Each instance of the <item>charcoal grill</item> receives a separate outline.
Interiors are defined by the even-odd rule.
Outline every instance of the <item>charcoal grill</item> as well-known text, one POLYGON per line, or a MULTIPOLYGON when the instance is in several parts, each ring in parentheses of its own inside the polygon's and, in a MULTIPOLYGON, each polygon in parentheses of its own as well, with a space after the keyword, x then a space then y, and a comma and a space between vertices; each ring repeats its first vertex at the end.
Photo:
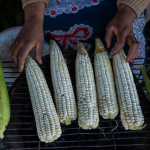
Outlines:
MULTIPOLYGON (((133 131, 129 130, 129 131, 124 130, 120 120, 119 115, 113 120, 109 119, 105 120, 100 117, 99 128, 92 130, 84 130, 79 128, 77 120, 72 122, 72 124, 68 126, 61 124, 62 131, 63 133, 59 139, 51 143, 45 143, 40 141, 37 135, 34 116, 32 109, 29 92, 28 90, 25 72, 23 72, 16 80, 13 84, 9 90, 11 109, 11 117, 10 122, 5 132, 5 137, 3 142, 5 149, 18 150, 29 150, 36 149, 34 150, 56 149, 60 149, 64 150, 68 149, 77 150, 129 150, 150 150, 150 104, 144 92, 145 88, 144 89, 140 83, 139 85, 138 79, 135 78, 135 81, 143 113, 144 114, 146 127, 142 130, 138 131, 133 131)), ((62 53, 67 60, 68 67, 73 85, 75 91, 75 63, 76 51, 66 51, 62 53)), ((39 67, 41 67, 46 78, 48 85, 53 97, 53 91, 50 72, 50 62, 49 55, 48 55, 43 58, 43 65, 39 67)), ((93 63, 93 52, 90 52, 89 54, 91 59, 93 63)), ((8 63, 14 63, 12 62, 3 62, 3 64, 8 63)), ((146 58, 149 62, 150 58, 146 58)), ((149 63, 144 65, 150 65, 149 63)), ((10 72, 5 72, 6 74, 10 72)))

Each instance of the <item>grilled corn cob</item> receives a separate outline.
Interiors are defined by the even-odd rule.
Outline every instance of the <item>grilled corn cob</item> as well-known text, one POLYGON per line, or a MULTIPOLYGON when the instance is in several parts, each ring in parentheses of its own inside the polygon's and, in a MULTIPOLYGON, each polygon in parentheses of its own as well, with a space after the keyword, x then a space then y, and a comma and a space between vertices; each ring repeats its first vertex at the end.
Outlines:
POLYGON ((64 59, 60 49, 54 40, 50 40, 50 64, 52 80, 53 85, 54 89, 55 102, 58 116, 61 123, 65 123, 67 125, 71 124, 72 119, 73 120, 76 120, 77 116, 77 111, 75 99, 74 93, 70 77, 66 63, 65 59, 64 59))
POLYGON ((4 77, 3 69, 1 59, 0 60, 0 136, 1 140, 4 136, 3 134, 5 130, 7 125, 8 125, 10 118, 10 105, 8 93, 4 77))
POLYGON ((96 38, 95 41, 96 48, 95 51, 95 55, 94 64, 96 80, 97 93, 99 110, 100 115, 105 119, 112 118, 110 119, 114 119, 118 114, 118 107, 116 95, 115 88, 115 84, 114 80, 113 73, 109 57, 108 56, 107 52, 103 44, 100 40, 101 39, 96 38))
POLYGON ((78 43, 77 46, 78 46, 77 51, 77 55, 75 64, 76 78, 77 100, 78 98, 78 117, 79 115, 78 122, 79 126, 83 128, 84 129, 92 129, 97 127, 99 122, 99 118, 97 102, 96 91, 95 83, 94 78, 93 70, 91 62, 87 52, 83 45, 80 43, 78 43))
POLYGON ((122 49, 119 53, 113 57, 113 66, 115 77, 115 79, 119 104, 121 115, 121 120, 125 130, 131 129, 132 130, 137 130, 142 129, 142 128, 144 121, 144 116, 143 116, 139 100, 136 88, 133 77, 130 67, 128 63, 126 63, 126 58, 125 54, 122 49))
POLYGON ((33 109, 36 123, 37 131, 39 137, 41 141, 47 142, 51 142, 55 140, 60 137, 61 134, 61 130, 59 121, 54 104, 52 99, 51 94, 49 90, 44 76, 41 70, 35 61, 29 56, 27 56, 26 61, 26 68, 25 68, 28 86, 32 104, 33 109))

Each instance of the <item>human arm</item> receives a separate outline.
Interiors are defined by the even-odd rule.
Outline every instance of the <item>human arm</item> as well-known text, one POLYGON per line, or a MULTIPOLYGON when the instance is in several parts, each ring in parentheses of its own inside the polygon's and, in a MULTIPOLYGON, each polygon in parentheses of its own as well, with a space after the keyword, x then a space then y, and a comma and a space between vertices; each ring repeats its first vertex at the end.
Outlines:
POLYGON ((22 8, 24 9, 26 5, 27 5, 34 2, 40 2, 45 4, 45 6, 46 8, 50 0, 21 0, 22 2, 22 8))

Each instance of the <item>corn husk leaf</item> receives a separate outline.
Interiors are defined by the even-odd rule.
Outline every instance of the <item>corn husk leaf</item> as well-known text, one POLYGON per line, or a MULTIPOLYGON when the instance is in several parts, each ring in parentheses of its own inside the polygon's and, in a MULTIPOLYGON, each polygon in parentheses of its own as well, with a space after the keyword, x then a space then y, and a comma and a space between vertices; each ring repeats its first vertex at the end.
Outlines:
POLYGON ((150 80, 150 65, 148 68, 148 76, 150 80))
POLYGON ((147 92, 149 100, 150 102, 150 80, 149 75, 150 65, 148 69, 143 66, 140 66, 141 71, 143 76, 146 87, 147 92))
POLYGON ((5 81, 3 70, 2 62, 1 61, 1 57, 0 60, 0 138, 2 139, 4 136, 4 134, 3 134, 6 129, 7 124, 8 125, 10 118, 10 105, 8 92, 5 81))

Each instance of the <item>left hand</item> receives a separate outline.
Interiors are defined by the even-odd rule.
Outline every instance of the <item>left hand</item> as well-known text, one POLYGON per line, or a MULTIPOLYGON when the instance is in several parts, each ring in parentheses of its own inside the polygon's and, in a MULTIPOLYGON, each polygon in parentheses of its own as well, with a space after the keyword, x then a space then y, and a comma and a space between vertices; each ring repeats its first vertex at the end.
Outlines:
POLYGON ((117 45, 115 49, 112 54, 115 55, 124 47, 126 41, 130 47, 129 50, 126 61, 129 63, 129 62, 133 62, 138 52, 140 45, 140 44, 136 38, 135 37, 133 31, 133 23, 136 18, 136 13, 130 7, 125 4, 121 4, 117 13, 112 20, 111 20, 106 29, 105 39, 106 43, 106 47, 109 48, 111 44, 111 41, 114 33, 117 37, 117 45))

